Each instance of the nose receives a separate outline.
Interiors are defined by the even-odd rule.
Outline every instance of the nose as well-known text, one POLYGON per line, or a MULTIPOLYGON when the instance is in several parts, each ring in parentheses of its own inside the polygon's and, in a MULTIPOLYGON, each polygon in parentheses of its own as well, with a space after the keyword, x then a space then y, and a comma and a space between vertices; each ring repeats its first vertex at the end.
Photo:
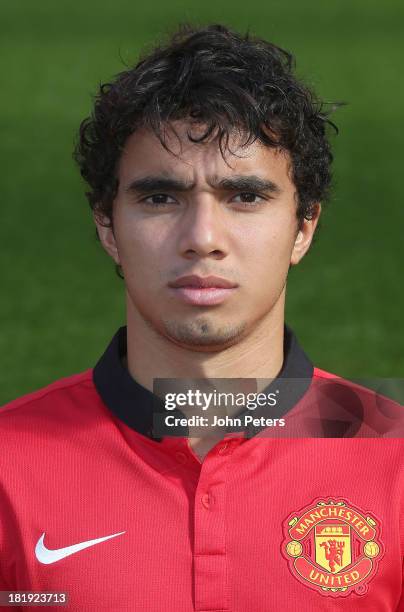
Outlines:
POLYGON ((181 256, 190 259, 209 256, 215 259, 222 259, 228 254, 228 240, 224 216, 219 203, 213 199, 206 197, 197 202, 193 202, 184 216, 181 226, 178 245, 181 256))

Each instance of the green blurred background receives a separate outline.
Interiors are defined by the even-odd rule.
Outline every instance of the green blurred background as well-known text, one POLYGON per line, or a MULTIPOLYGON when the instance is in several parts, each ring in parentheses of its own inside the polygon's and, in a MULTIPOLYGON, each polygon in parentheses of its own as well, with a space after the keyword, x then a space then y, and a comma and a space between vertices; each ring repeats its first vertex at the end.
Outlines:
POLYGON ((404 4, 387 0, 341 0, 315 1, 261 0, 188 3, 181 0, 142 3, 131 0, 67 2, 18 0, 2 4, 0 19, 1 43, 1 229, 2 263, 0 404, 45 385, 54 380, 93 367, 118 326, 125 323, 123 283, 114 273, 113 264, 97 243, 83 185, 71 157, 77 126, 91 109, 91 96, 99 84, 135 60, 140 49, 183 20, 201 24, 220 22, 243 31, 248 29, 292 51, 296 55, 298 73, 327 100, 341 100, 350 103, 333 116, 341 132, 333 141, 336 159, 334 195, 323 216, 319 236, 310 254, 289 276, 287 318, 315 365, 346 377, 404 377, 403 325, 403 246, 404 208, 402 196, 403 156, 403 76, 404 38, 402 34, 404 4))

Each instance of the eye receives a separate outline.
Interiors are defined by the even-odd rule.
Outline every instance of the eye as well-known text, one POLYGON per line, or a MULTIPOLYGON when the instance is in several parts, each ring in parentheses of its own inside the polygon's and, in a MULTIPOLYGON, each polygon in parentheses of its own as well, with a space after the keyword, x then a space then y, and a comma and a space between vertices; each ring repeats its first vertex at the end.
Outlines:
POLYGON ((152 207, 163 207, 170 204, 176 203, 176 200, 167 194, 154 194, 142 199, 141 202, 152 207))
POLYGON ((253 192, 243 192, 234 197, 232 201, 236 201, 236 203, 242 204, 242 206, 246 208, 251 207, 251 208, 256 207, 264 202, 266 199, 253 192), (255 200, 259 197, 259 201, 255 200), (241 198, 238 201, 237 198, 241 198))

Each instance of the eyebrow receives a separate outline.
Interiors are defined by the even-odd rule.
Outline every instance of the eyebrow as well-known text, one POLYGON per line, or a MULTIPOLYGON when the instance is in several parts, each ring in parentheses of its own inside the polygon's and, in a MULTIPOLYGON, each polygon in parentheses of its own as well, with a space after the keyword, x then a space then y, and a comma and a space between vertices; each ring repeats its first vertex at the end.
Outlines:
MULTIPOLYGON (((231 191, 263 191, 271 193, 275 195, 281 193, 281 189, 276 183, 271 180, 262 178, 255 175, 232 175, 234 176, 221 178, 215 177, 208 181, 209 185, 215 188, 231 191)), ((125 189, 126 192, 148 193, 168 190, 182 192, 191 191, 195 186, 195 182, 188 182, 178 178, 161 175, 150 175, 133 179, 125 189)))

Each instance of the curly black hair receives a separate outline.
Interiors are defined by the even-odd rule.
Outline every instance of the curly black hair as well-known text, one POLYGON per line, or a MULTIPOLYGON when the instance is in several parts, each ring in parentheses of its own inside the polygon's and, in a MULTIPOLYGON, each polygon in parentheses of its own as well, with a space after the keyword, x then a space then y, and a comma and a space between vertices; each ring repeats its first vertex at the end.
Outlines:
MULTIPOLYGON (((217 138, 222 155, 229 146, 230 133, 237 127, 246 135, 245 146, 258 139, 266 146, 288 150, 291 161, 291 176, 297 191, 297 215, 299 225, 313 214, 313 205, 328 198, 331 179, 332 156, 327 131, 327 125, 337 129, 328 117, 337 104, 328 106, 294 75, 294 59, 291 53, 269 42, 246 33, 242 35, 220 24, 199 27, 183 24, 169 39, 141 57, 136 65, 118 74, 112 82, 100 85, 91 116, 82 121, 74 154, 82 176, 91 188, 86 194, 91 208, 108 219, 107 226, 113 227, 112 208, 118 187, 116 169, 127 139, 140 126, 150 127, 167 150, 163 127, 170 121, 181 119, 196 120, 207 128, 199 138, 187 137, 193 142, 202 142, 213 135, 217 138)), ((115 270, 121 276, 118 265, 115 270)))

